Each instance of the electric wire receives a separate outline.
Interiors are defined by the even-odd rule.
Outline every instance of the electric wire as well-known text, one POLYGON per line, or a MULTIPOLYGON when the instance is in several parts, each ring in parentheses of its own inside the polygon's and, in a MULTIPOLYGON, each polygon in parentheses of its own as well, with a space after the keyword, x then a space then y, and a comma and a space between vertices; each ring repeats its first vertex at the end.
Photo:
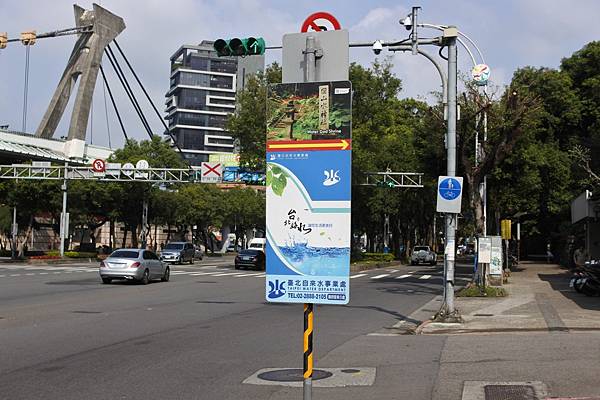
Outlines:
POLYGON ((123 87, 141 121, 149 136, 151 140, 153 136, 150 128, 148 123, 144 116, 138 103, 120 67, 109 45, 106 46, 108 51, 106 54, 111 65, 123 87))
POLYGON ((116 40, 115 38, 113 41, 122 57, 125 61, 131 72, 151 105, 157 116, 163 125, 167 134, 170 136, 175 146, 181 155, 183 153, 174 136, 171 132, 154 103, 135 71, 116 40))
POLYGON ((129 139, 126 133, 120 114, 118 110, 111 90, 109 85, 105 74, 101 63, 100 67, 100 71, 107 90, 110 98, 118 120, 127 144, 129 141, 129 139))
MULTIPOLYGON (((108 144, 110 149, 112 149, 111 141, 110 124, 109 125, 108 111, 106 93, 106 83, 103 79, 103 91, 104 107, 106 123, 106 127, 108 136, 108 144)), ((101 64, 102 66, 102 61, 101 64)))

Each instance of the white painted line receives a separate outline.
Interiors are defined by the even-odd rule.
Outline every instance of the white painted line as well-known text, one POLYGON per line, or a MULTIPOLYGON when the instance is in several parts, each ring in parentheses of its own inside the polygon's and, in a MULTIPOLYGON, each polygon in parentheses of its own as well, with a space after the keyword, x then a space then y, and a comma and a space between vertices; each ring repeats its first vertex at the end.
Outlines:
POLYGON ((431 275, 422 275, 422 276, 417 279, 423 280, 426 280, 431 278, 431 275))
POLYGON ((399 276, 394 279, 403 279, 407 278, 411 276, 410 274, 406 274, 399 276))
POLYGON ((389 276, 389 274, 382 274, 380 275, 376 275, 378 276, 371 277, 371 279, 380 279, 384 277, 389 276))
POLYGON ((214 274, 214 271, 213 273, 209 272, 191 272, 188 274, 192 276, 196 276, 209 275, 214 274))
POLYGON ((260 275, 264 276, 264 273, 246 273, 244 274, 238 275, 235 277, 243 277, 258 276, 262 276, 260 275))
POLYGON ((9 276, 14 277, 19 276, 22 274, 12 274, 9 276))
POLYGON ((5 277, 7 276, 3 274, 1 275, 0 276, 1 277, 5 277))
POLYGON ((264 277, 267 275, 264 273, 260 273, 262 274, 255 275, 255 277, 264 277))
POLYGON ((39 275, 46 275, 49 273, 47 272, 40 272, 39 275))
POLYGON ((30 276, 34 276, 36 274, 34 273, 28 273, 24 275, 30 276))
POLYGON ((52 274, 61 274, 61 272, 55 272, 52 274))
POLYGON ((173 275, 188 274, 190 273, 186 271, 173 271, 172 270, 171 275, 173 275))
POLYGON ((350 276, 350 279, 358 278, 360 277, 367 276, 367 274, 355 274, 357 275, 350 276))

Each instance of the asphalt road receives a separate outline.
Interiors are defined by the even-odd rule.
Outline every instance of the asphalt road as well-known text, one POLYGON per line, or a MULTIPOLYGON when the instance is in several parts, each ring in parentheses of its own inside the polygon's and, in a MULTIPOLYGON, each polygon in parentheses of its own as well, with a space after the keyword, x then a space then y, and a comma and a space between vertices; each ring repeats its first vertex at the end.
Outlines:
MULTIPOLYGON (((264 301, 264 276, 262 272, 234 270, 230 257, 223 259, 207 259, 192 266, 173 266, 170 283, 156 282, 146 286, 127 282, 101 285, 95 264, 45 265, 22 265, 0 264, 0 399, 6 399, 266 399, 274 396, 281 387, 248 385, 241 382, 258 370, 265 367, 302 368, 302 305, 269 304, 264 301)), ((320 358, 333 353, 344 344, 394 325, 441 292, 441 266, 401 267, 354 273, 351 282, 351 300, 348 306, 315 306, 315 360, 318 368, 320 358)), ((432 390, 434 375, 430 380, 417 383, 432 390)), ((466 266, 458 271, 465 279, 470 270, 466 266)), ((429 339, 420 342, 427 348, 429 339)))

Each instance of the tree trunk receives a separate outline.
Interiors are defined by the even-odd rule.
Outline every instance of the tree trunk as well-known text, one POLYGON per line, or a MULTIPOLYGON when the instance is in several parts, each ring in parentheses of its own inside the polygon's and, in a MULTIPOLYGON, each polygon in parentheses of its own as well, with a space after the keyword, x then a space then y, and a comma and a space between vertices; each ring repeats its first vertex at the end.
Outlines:
POLYGON ((129 228, 131 228, 132 246, 132 248, 138 248, 139 242, 138 243, 137 230, 137 226, 135 225, 133 225, 129 228))
POLYGON ((23 258, 25 254, 25 246, 31 234, 33 227, 33 223, 34 217, 32 216, 31 215, 29 221, 25 236, 24 237, 21 241, 18 241, 18 244, 17 249, 18 253, 17 257, 19 258, 23 258))
POLYGON ((124 226, 124 230, 122 242, 122 248, 126 248, 127 247, 126 242, 127 244, 128 225, 126 223, 124 226))

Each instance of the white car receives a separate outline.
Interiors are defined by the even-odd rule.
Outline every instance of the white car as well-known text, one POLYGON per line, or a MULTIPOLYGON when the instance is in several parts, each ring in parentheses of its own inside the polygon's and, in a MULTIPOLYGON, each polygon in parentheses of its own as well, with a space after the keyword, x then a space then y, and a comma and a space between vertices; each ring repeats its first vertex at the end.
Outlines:
POLYGON ((413 265, 423 264, 436 265, 437 261, 437 257, 436 253, 431 250, 429 246, 414 246, 413 250, 411 255, 410 264, 413 265))

